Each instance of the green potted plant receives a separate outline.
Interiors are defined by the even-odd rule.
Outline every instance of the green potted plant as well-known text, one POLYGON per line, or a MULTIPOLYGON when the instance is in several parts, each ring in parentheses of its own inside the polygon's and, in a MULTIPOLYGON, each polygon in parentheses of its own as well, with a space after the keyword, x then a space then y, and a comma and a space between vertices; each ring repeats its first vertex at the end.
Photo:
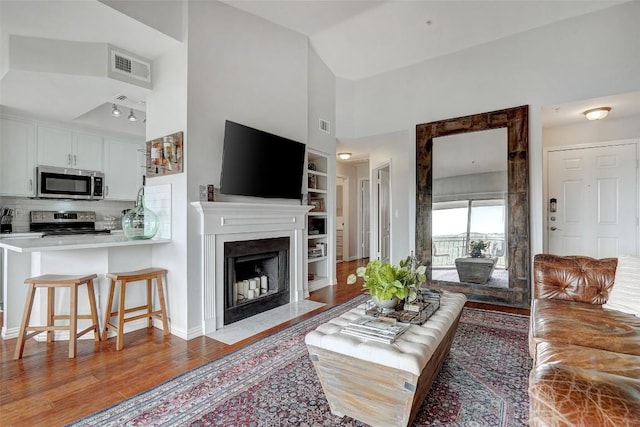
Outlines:
POLYGON ((482 251, 488 248, 489 247, 489 243, 482 240, 479 240, 475 241, 471 241, 469 245, 470 255, 472 257, 477 258, 482 256, 482 251))
POLYGON ((359 267, 354 274, 350 274, 347 279, 347 284, 355 284, 359 276, 363 280, 363 289, 369 293, 376 304, 384 311, 392 311, 397 305, 399 301, 406 299, 410 301, 416 298, 419 286, 426 281, 425 270, 426 272, 426 266, 417 266, 417 260, 412 254, 405 259, 401 260, 398 265, 394 265, 389 262, 383 262, 379 260, 374 260, 369 262, 366 267, 359 267))

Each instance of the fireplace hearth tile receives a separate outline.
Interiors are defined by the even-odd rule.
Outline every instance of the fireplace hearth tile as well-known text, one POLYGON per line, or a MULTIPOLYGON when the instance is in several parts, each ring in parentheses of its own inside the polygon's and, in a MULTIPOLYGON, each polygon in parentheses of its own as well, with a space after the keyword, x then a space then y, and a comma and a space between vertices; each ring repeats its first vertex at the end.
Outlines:
POLYGON ((216 331, 207 334, 207 337, 220 341, 226 344, 233 344, 243 340, 280 324, 317 309, 326 304, 307 300, 302 301, 293 302, 236 322, 216 331))

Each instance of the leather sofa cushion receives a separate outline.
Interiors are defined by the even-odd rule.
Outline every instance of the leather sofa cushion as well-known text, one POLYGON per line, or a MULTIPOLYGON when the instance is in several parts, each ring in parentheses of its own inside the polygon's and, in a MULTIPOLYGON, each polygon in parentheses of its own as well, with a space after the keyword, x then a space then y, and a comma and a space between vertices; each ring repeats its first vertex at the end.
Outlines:
POLYGON ((529 395, 530 399, 530 426, 598 426, 605 427, 638 426, 640 418, 640 380, 625 377, 597 371, 556 364, 546 364, 532 368, 530 375, 529 395))
POLYGON ((559 256, 548 254, 537 254, 534 258, 534 280, 535 298, 549 298, 582 302, 601 305, 607 302, 609 292, 614 282, 617 263, 617 258, 597 259, 584 256, 559 256))
POLYGON ((640 318, 633 315, 611 310, 605 310, 601 306, 578 302, 558 300, 543 300, 534 300, 532 305, 530 338, 535 346, 541 342, 550 342, 570 344, 634 355, 640 355, 640 318))
POLYGON ((640 356, 625 354, 562 343, 543 342, 538 344, 537 348, 536 361, 538 365, 547 364, 555 364, 566 365, 580 368, 591 369, 640 380, 640 356))

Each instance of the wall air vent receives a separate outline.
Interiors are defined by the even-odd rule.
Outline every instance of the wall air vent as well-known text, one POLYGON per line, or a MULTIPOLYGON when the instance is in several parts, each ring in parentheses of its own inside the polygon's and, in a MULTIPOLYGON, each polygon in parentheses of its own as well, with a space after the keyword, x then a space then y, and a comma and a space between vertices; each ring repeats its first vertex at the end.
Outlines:
POLYGON ((151 63, 141 59, 137 58, 130 54, 114 49, 110 49, 110 72, 129 77, 149 84, 151 83, 151 63))
POLYGON ((330 122, 326 120, 320 118, 319 121, 319 130, 326 133, 330 133, 330 122))

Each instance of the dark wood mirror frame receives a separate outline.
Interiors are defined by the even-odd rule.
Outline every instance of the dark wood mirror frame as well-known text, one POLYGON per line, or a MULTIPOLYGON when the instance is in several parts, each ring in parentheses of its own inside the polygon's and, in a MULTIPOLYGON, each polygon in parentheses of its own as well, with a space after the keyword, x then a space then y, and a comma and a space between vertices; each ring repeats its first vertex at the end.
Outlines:
POLYGON ((416 256, 427 268, 428 286, 437 289, 444 289, 464 293, 472 300, 523 307, 528 307, 530 302, 529 181, 528 142, 528 105, 512 108, 416 125, 416 256), (431 280, 432 254, 432 174, 433 138, 463 133, 480 131, 507 127, 508 185, 507 204, 508 208, 507 245, 509 264, 509 288, 492 288, 481 285, 431 280))

